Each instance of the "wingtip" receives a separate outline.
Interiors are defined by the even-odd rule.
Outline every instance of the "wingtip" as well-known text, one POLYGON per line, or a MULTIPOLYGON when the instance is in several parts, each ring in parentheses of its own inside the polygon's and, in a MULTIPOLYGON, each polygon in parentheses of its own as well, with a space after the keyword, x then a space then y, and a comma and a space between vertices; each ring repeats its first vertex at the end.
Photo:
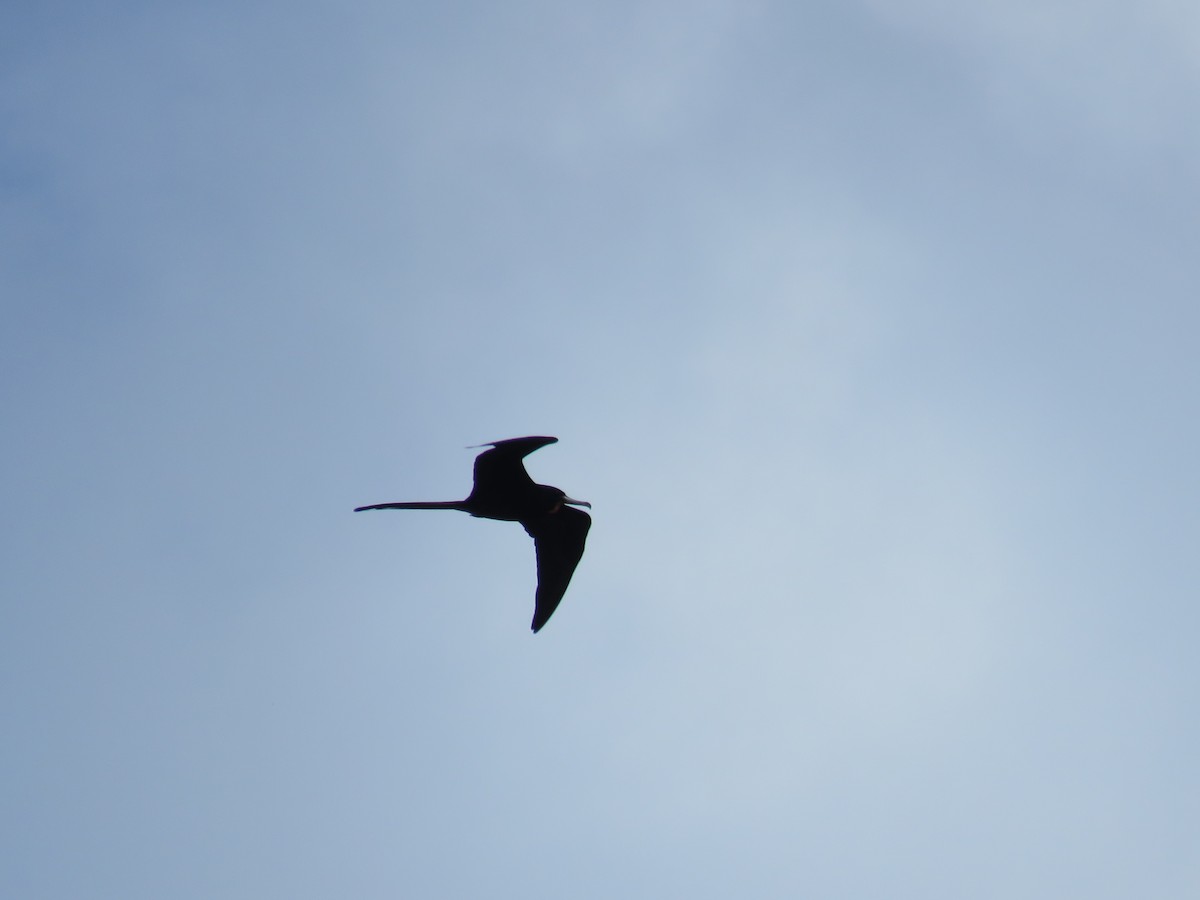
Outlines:
POLYGON ((544 442, 539 446, 544 446, 555 443, 559 441, 557 437, 541 435, 526 436, 497 440, 498 441, 487 442, 476 445, 467 445, 464 449, 477 449, 485 447, 495 447, 516 442, 523 441, 535 440, 544 442))

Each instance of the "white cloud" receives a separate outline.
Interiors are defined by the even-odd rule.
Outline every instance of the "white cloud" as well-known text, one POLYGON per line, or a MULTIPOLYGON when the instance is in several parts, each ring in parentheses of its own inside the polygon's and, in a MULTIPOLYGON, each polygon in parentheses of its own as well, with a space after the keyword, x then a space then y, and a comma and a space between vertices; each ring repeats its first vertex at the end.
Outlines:
POLYGON ((1157 145, 1185 154, 1190 138, 1139 97, 1181 95, 1195 65, 1165 32, 1166 10, 937 4, 848 8, 837 4, 546 3, 523 4, 159 7, 75 25, 9 67, 6 161, 17 174, 5 226, 23 241, 21 269, 0 274, 26 314, 5 333, 5 487, 4 704, 20 740, 3 746, 17 810, 0 823, 21 840, 17 874, 48 896, 78 896, 45 872, 107 878, 115 894, 272 894, 350 894, 485 893, 511 881, 533 896, 765 895, 966 897, 985 880, 999 896, 1061 896, 1056 886, 1105 875, 1180 884, 1188 874, 1152 863, 1191 811, 1166 801, 1195 752, 1184 686, 1192 681, 1195 414, 1188 324, 1196 265, 1147 225, 1174 221, 1137 166, 1121 184, 1145 209, 1132 219, 1113 195, 1012 150, 1019 140, 1099 145, 1111 166, 1157 145), (596 503, 588 552, 550 629, 528 636, 533 551, 519 527, 458 517, 353 516, 358 502, 461 496, 470 481, 470 443, 545 430, 563 439, 530 459, 533 476, 596 503), (1119 118, 1140 116, 1142 143, 1120 135, 1119 118))

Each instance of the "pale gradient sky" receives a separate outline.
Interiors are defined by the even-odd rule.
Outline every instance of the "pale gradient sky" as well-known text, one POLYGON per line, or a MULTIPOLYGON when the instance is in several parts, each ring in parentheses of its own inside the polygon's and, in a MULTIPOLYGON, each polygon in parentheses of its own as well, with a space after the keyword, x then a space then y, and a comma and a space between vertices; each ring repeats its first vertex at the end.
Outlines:
POLYGON ((250 3, 10 2, 0 14, 0 553, 0 896, 29 900, 469 897, 1189 900, 1200 895, 1200 661, 1197 657, 1200 508, 1200 15, 1190 3, 1045 0, 786 2, 250 3), (461 498, 468 491, 473 444, 532 432, 562 439, 528 459, 532 476, 594 503, 590 545, 559 612, 532 637, 533 545, 519 527, 448 513, 350 513, 363 502, 461 498))

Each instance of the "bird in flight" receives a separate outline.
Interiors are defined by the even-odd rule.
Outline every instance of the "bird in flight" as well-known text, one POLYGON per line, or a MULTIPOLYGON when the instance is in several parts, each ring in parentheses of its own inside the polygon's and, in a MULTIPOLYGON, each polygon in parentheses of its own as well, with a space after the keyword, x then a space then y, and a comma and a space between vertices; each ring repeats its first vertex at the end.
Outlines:
POLYGON ((490 448, 477 456, 474 465, 474 484, 469 496, 461 501, 384 503, 358 507, 355 511, 382 509, 448 509, 464 511, 476 517, 519 522, 535 542, 538 582, 532 628, 534 634, 544 626, 558 606, 583 553, 592 517, 574 506, 591 507, 590 503, 569 498, 560 488, 537 484, 528 475, 521 460, 543 446, 557 442, 557 437, 528 436, 479 445, 490 448))

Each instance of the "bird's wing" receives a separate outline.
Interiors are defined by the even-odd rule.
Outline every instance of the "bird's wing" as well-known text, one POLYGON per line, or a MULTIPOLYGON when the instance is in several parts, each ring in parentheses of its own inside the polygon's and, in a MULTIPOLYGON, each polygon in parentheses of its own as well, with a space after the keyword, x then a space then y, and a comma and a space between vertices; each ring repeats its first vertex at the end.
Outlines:
POLYGON ((558 511, 531 521, 521 521, 526 531, 534 538, 537 560, 538 583, 532 629, 535 633, 543 627, 559 605, 574 572, 583 554, 587 535, 591 525, 591 517, 581 510, 563 505, 558 511))
POLYGON ((474 483, 477 489, 481 489, 486 492, 494 485, 502 485, 508 487, 533 483, 524 468, 522 461, 524 457, 543 446, 557 442, 557 438, 542 436, 530 436, 499 441, 486 445, 492 448, 478 455, 474 464, 474 483))

